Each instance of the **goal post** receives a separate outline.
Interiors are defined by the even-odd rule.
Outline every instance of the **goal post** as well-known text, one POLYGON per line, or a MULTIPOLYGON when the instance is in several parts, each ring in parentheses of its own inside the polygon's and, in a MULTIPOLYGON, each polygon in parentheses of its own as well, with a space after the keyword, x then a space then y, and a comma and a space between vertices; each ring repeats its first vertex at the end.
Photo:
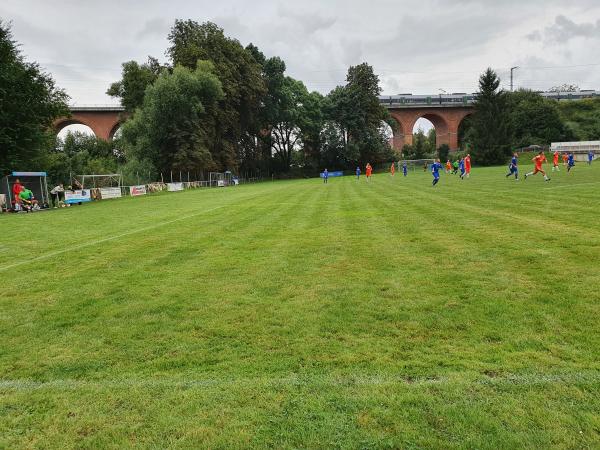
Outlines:
POLYGON ((417 159, 415 160, 399 160, 397 163, 397 167, 398 171, 402 171, 402 168, 405 162, 406 163, 408 170, 415 171, 419 170, 419 169, 423 170, 427 170, 435 161, 435 159, 417 159))

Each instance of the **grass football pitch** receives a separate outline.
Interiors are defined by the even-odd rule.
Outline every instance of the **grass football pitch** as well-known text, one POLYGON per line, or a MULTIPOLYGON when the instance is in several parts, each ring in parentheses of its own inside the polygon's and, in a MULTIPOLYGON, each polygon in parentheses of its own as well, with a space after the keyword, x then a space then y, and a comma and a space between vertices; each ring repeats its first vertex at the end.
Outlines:
POLYGON ((581 163, 569 175, 563 169, 546 184, 539 175, 518 182, 504 177, 505 167, 475 169, 469 181, 445 174, 434 189, 430 173, 378 174, 370 183, 350 177, 332 178, 326 186, 319 179, 287 181, 114 200, 41 213, 0 216, 0 448, 483 448, 600 448, 600 165, 589 167, 581 163))

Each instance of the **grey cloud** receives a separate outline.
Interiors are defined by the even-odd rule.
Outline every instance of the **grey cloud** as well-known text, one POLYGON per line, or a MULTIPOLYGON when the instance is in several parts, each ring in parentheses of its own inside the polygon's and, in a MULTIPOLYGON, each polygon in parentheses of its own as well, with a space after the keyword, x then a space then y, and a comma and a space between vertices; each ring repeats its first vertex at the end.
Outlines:
MULTIPOLYGON (((597 0, 576 0, 566 3, 560 0, 375 0, 306 0, 302 2, 225 0, 217 2, 206 0, 145 0, 143 4, 136 0, 105 0, 101 2, 66 0, 43 2, 36 0, 3 0, 0 4, 0 18, 15 20, 14 33, 28 58, 42 63, 71 94, 76 102, 102 103, 109 100, 104 95, 107 85, 119 78, 122 62, 133 59, 144 61, 148 55, 164 58, 168 31, 175 17, 203 21, 212 20, 244 45, 253 42, 268 56, 281 56, 285 61, 290 75, 304 81, 308 88, 325 93, 344 81, 348 66, 365 61, 373 65, 385 89, 390 92, 435 92, 439 89, 471 92, 476 88, 478 75, 486 66, 499 67, 505 83, 507 76, 506 68, 513 65, 548 66, 580 64, 600 60, 600 45, 592 41, 600 31, 600 5, 597 0), (545 17, 553 18, 550 23, 539 25, 541 8, 545 17), (581 45, 582 39, 589 39, 590 46, 581 45), (539 62, 532 62, 531 57, 539 58, 539 62)), ((600 88, 600 72, 588 69, 517 71, 518 85, 546 86, 562 80, 594 88, 600 88)))
POLYGON ((147 37, 153 37, 158 36, 162 38, 167 34, 171 26, 171 22, 162 17, 152 19, 148 20, 140 30, 136 34, 137 39, 143 39, 147 37))
POLYGON ((281 5, 278 9, 279 17, 289 19, 290 22, 301 28, 305 34, 312 34, 320 31, 324 31, 329 29, 336 23, 337 19, 336 17, 332 17, 322 16, 314 12, 308 13, 303 13, 292 10, 285 6, 281 5))
POLYGON ((545 45, 551 45, 556 44, 563 45, 567 43, 572 39, 577 38, 600 39, 600 18, 595 23, 591 22, 577 23, 563 15, 557 15, 553 24, 545 28, 543 32, 535 31, 527 37, 531 36, 530 40, 543 40, 545 45))

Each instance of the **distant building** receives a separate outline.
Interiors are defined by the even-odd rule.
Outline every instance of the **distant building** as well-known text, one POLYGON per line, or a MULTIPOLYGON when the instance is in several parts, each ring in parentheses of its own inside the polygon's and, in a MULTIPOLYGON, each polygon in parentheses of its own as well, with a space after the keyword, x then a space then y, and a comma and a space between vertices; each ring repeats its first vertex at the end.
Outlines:
POLYGON ((550 148, 552 152, 556 151, 563 152, 573 152, 576 160, 579 161, 587 161, 587 156, 590 150, 595 153, 594 160, 600 153, 600 141, 581 141, 579 142, 560 142, 552 143, 550 148))

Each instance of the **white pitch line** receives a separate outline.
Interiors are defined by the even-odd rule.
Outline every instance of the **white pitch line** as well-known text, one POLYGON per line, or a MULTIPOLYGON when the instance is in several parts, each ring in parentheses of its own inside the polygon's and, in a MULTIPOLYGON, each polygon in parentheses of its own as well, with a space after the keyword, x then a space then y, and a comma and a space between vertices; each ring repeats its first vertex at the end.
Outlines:
POLYGON ((542 188, 542 189, 546 190, 550 190, 555 189, 573 187, 577 187, 585 185, 593 185, 600 184, 600 182, 586 182, 584 183, 570 184, 566 185, 550 186, 542 188))
POLYGON ((21 261, 8 265, 0 267, 0 272, 4 271, 27 264, 54 257, 66 253, 83 248, 107 242, 138 233, 154 229, 204 214, 229 206, 229 204, 225 205, 222 205, 196 212, 196 213, 159 223, 136 229, 116 235, 76 245, 63 249, 48 253, 26 260, 21 261))
POLYGON ((524 374, 505 374, 494 378, 490 377, 481 377, 470 380, 466 380, 443 377, 429 377, 411 378, 404 375, 351 375, 347 376, 311 375, 294 374, 282 377, 234 378, 229 379, 221 378, 189 379, 180 380, 127 378, 123 379, 91 380, 60 379, 45 381, 39 381, 24 379, 0 379, 0 390, 19 391, 30 391, 46 389, 55 390, 72 390, 86 388, 112 389, 118 388, 207 388, 214 386, 241 386, 245 385, 253 387, 261 385, 266 387, 279 386, 356 386, 405 385, 409 386, 450 384, 461 385, 532 385, 560 383, 565 384, 600 384, 600 372, 573 372, 575 373, 543 374, 538 373, 524 374))

